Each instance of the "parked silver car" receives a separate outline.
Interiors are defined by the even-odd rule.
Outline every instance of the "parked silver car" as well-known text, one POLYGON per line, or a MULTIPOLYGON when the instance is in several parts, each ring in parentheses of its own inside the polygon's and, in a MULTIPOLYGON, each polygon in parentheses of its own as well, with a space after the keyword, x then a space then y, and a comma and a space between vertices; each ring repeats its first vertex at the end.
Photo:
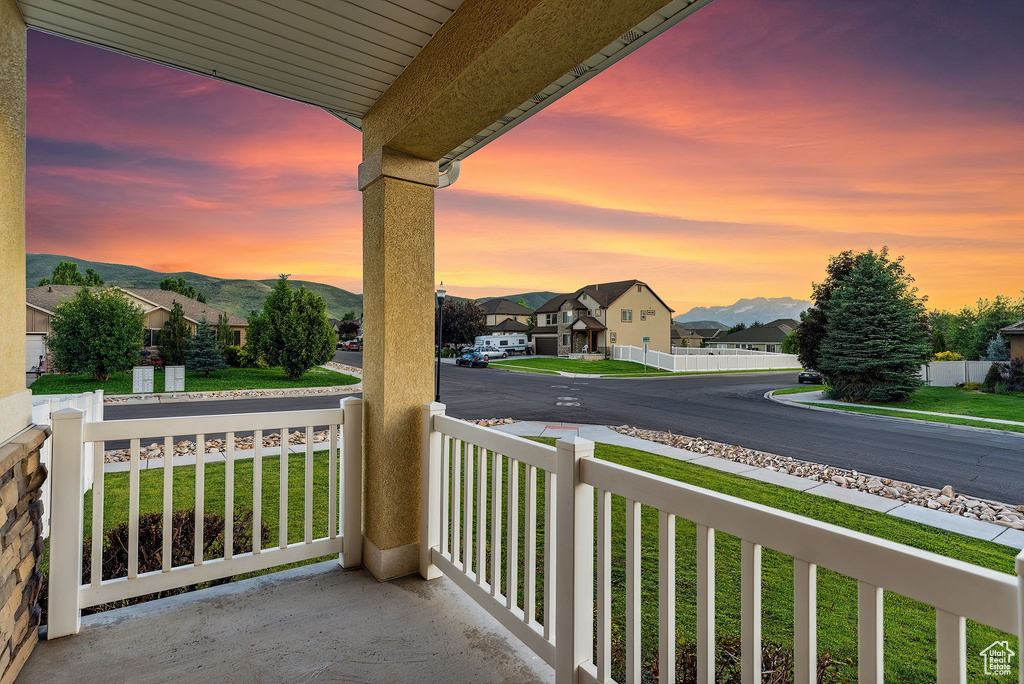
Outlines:
POLYGON ((507 358, 508 354, 507 350, 502 350, 492 346, 477 346, 472 349, 484 355, 485 359, 489 360, 494 359, 507 358))

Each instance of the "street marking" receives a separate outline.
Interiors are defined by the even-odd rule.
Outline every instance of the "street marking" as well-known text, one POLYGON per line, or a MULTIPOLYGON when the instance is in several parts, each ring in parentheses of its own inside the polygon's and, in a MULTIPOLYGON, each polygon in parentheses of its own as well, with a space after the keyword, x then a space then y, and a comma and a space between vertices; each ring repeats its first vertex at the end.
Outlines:
POLYGON ((558 397, 558 400, 563 401, 577 401, 580 400, 576 397, 558 397))
POLYGON ((559 401, 555 403, 557 404, 555 405, 562 406, 581 406, 580 402, 563 401, 559 401))

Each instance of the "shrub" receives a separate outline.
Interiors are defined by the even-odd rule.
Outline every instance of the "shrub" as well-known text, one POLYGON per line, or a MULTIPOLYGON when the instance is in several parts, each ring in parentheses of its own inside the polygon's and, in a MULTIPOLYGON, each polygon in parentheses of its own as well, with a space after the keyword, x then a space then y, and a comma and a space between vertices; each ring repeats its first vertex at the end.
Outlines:
MULTIPOLYGON (((762 675, 761 684, 786 684, 793 681, 794 659, 794 649, 766 641, 762 642, 762 675)), ((737 683, 741 681, 740 641, 738 637, 719 638, 716 642, 715 682, 737 683)), ((696 644, 686 641, 677 647, 676 661, 677 669, 676 682, 698 682, 696 644)), ((816 682, 832 682, 839 681, 838 663, 826 652, 818 656, 816 682)), ((655 657, 650 678, 641 677, 642 681, 655 681, 658 667, 657 655, 655 657)), ((613 661, 617 654, 613 652, 613 661)))
POLYGON ((980 390, 982 388, 982 384, 977 382, 967 382, 962 385, 965 390, 974 391, 980 390))
POLYGON ((1006 383, 1002 381, 997 381, 994 386, 994 393, 998 395, 1005 395, 1009 394, 1008 387, 1006 383))
MULTIPOLYGON (((162 570, 163 555, 162 513, 146 513, 139 516, 138 539, 139 574, 162 570)), ((127 576, 129 527, 127 522, 104 532, 102 580, 127 576)), ((172 561, 172 567, 194 563, 195 509, 176 510, 172 515, 172 561)), ((83 609, 82 614, 91 614, 188 592, 204 587, 225 584, 233 580, 231 576, 198 585, 191 585, 106 604, 102 604, 83 609)), ((207 512, 204 516, 204 559, 223 557, 225 520, 222 515, 207 512)), ((233 527, 233 550, 236 555, 252 550, 252 511, 236 511, 233 527)), ((91 539, 87 538, 83 546, 83 584, 91 582, 91 539)), ((46 623, 48 579, 44 573, 40 587, 39 604, 42 608, 41 625, 46 623)), ((261 529, 261 539, 270 543, 270 529, 264 524, 261 529)))
POLYGON ((248 342, 240 348, 238 359, 240 367, 247 368, 267 368, 268 365, 255 346, 248 342))
POLYGON ((1001 368, 999 363, 993 363, 990 367, 982 383, 982 391, 990 393, 994 392, 996 383, 1002 382, 1002 375, 1001 368))
POLYGON ((51 320, 51 332, 47 338, 47 345, 54 367, 61 372, 78 373, 89 373, 98 381, 106 381, 110 373, 128 370, 138 359, 143 340, 144 314, 123 291, 112 289, 95 292, 84 287, 73 298, 58 305, 51 320))
POLYGON ((956 352, 950 351, 943 351, 937 353, 933 356, 933 360, 938 361, 959 361, 965 359, 962 355, 956 352))
POLYGON ((222 348, 224 359, 228 366, 237 368, 242 366, 241 356, 243 347, 233 345, 229 345, 222 348))

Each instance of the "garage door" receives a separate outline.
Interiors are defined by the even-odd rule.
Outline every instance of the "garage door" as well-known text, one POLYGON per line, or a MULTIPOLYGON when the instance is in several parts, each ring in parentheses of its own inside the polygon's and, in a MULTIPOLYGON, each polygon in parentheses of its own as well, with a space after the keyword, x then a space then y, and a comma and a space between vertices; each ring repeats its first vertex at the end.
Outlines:
POLYGON ((552 336, 550 337, 544 337, 538 336, 534 338, 536 345, 536 353, 539 355, 557 355, 557 338, 552 336))
POLYGON ((45 354, 44 336, 40 335, 26 335, 26 372, 28 372, 34 367, 38 365, 40 357, 45 354))

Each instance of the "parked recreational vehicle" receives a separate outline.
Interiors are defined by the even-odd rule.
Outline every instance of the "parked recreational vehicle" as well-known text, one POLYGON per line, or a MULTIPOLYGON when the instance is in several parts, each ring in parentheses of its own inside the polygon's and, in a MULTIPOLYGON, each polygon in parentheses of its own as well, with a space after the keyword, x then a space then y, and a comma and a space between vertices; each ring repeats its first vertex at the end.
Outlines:
POLYGON ((483 347, 492 347, 508 353, 530 353, 531 346, 525 334, 510 334, 508 335, 485 335, 476 337, 474 346, 478 348, 483 347))

